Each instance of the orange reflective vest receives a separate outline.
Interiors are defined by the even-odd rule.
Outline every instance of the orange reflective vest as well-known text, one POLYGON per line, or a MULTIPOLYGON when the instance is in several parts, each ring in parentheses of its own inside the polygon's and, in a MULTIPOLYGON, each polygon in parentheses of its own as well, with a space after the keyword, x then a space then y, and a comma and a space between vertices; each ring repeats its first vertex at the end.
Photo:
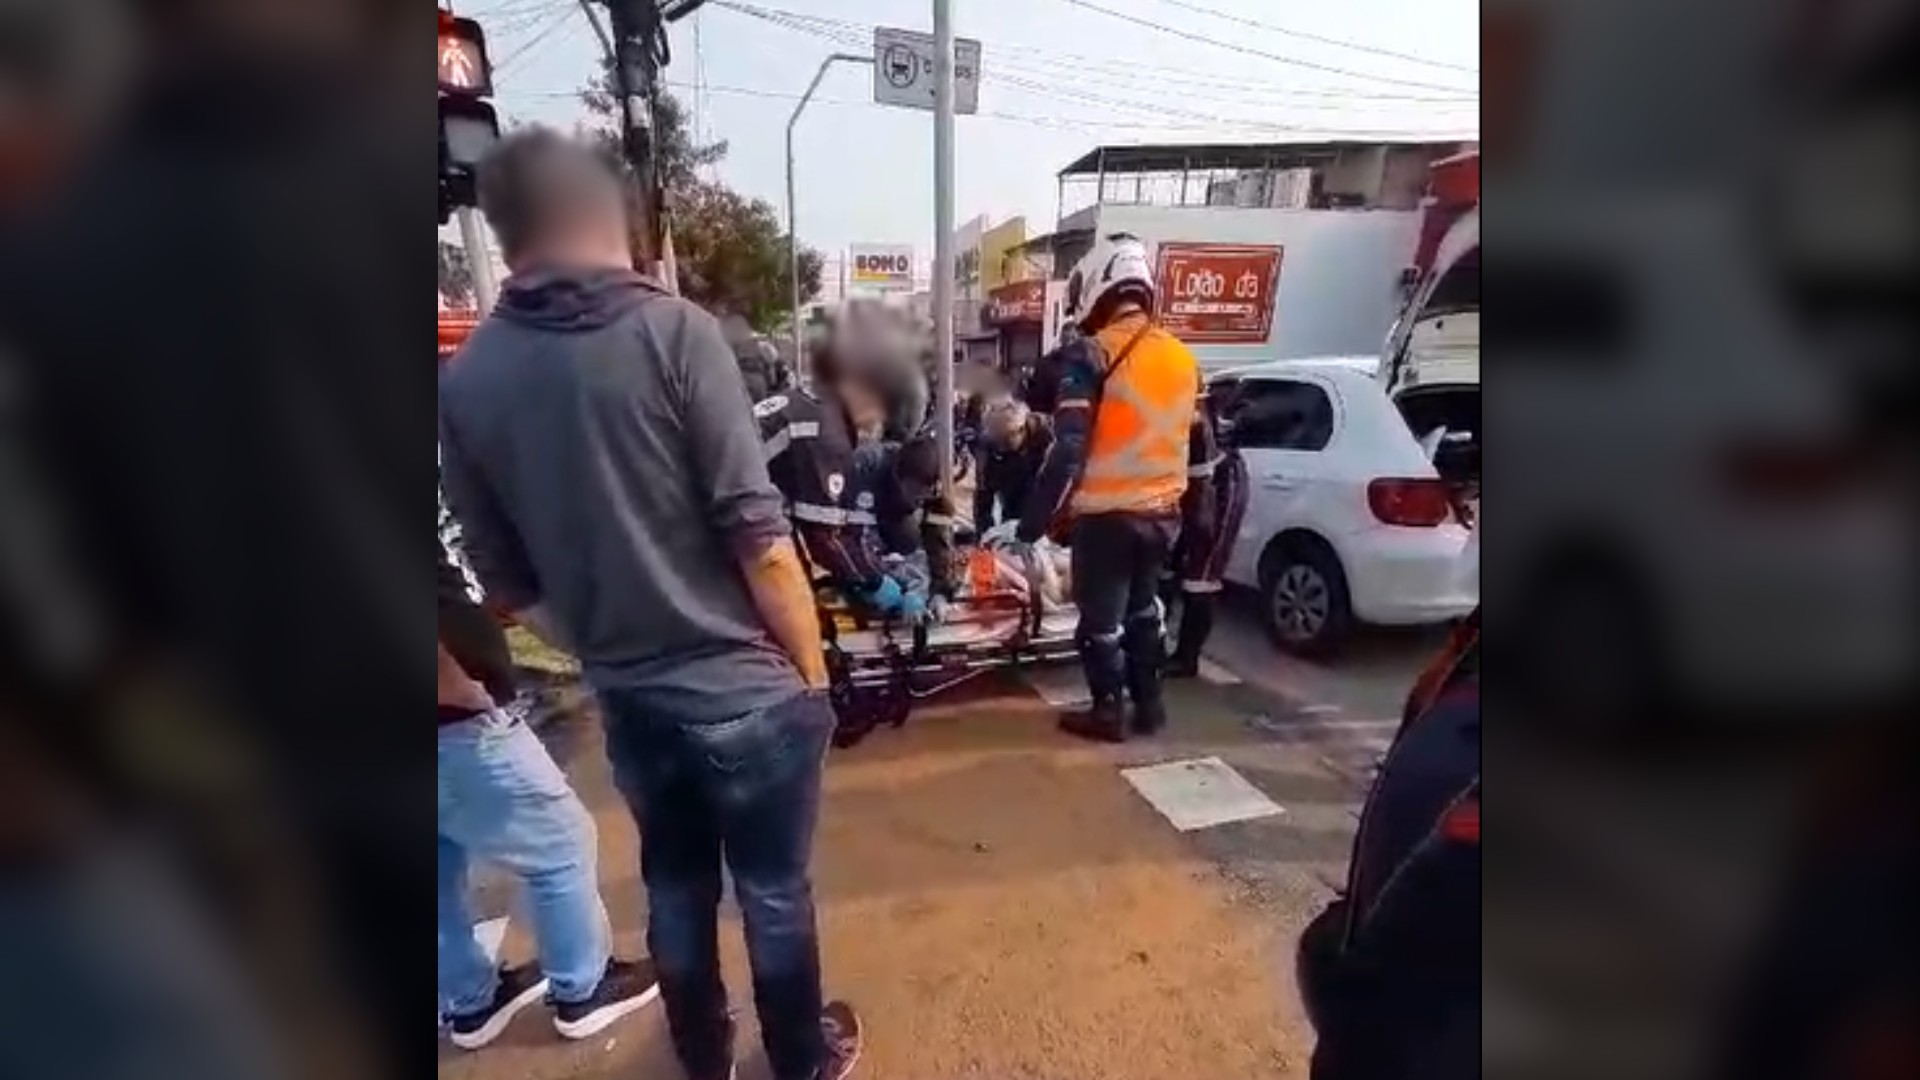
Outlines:
POLYGON ((1175 511, 1188 483, 1189 435, 1199 388, 1198 363, 1184 344, 1158 325, 1147 325, 1143 315, 1119 319, 1096 334, 1109 365, 1097 402, 1084 470, 1069 504, 1074 514, 1175 511))

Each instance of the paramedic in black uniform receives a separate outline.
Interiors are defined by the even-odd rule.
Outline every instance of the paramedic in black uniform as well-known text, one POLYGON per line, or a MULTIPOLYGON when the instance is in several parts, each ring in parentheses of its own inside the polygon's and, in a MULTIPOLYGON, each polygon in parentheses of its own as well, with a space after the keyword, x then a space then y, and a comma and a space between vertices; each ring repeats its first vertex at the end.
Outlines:
POLYGON ((755 405, 771 478, 787 500, 794 527, 812 566, 854 603, 884 617, 917 621, 926 615, 927 596, 906 590, 885 570, 879 507, 885 432, 899 420, 898 390, 913 383, 918 361, 909 328, 893 319, 846 310, 834 322, 812 356, 813 387, 771 397, 755 405))
POLYGON ((1248 470, 1231 438, 1230 404, 1202 394, 1198 401, 1189 439, 1189 485, 1181 500, 1182 528, 1168 568, 1177 589, 1180 612, 1177 642, 1166 669, 1169 677, 1197 677, 1203 647, 1213 628, 1225 568, 1246 511, 1249 492, 1248 470))

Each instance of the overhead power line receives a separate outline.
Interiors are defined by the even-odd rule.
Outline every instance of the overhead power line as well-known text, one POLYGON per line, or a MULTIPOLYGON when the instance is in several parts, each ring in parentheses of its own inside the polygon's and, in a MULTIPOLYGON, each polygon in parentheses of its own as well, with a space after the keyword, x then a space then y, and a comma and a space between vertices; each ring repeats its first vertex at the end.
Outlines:
POLYGON ((1160 0, 1168 5, 1222 20, 1282 35, 1335 47, 1401 60, 1406 62, 1477 75, 1477 69, 1468 66, 1441 61, 1370 45, 1340 40, 1253 19, 1182 0, 1160 0))
MULTIPOLYGON (((1218 72, 1166 66, 1111 56, 1094 56, 988 39, 982 46, 999 58, 988 64, 988 77, 1001 65, 1032 70, 1039 64, 1070 66, 1081 72, 1090 72, 1109 82, 1133 82, 1138 88, 1160 90, 1169 82, 1234 91, 1236 100, 1244 100, 1247 93, 1288 97, 1357 99, 1422 103, 1476 103, 1477 91, 1470 88, 1451 88, 1440 94, 1423 94, 1352 87, 1309 87, 1224 76, 1218 72)), ((749 3, 739 0, 709 0, 711 5, 853 48, 870 48, 873 28, 859 23, 749 3)))
MULTIPOLYGON (((983 110, 976 115, 983 118, 1066 130, 1089 131, 1116 129, 1220 132, 1230 130, 1251 134, 1270 133, 1278 126, 1267 122, 1209 118, 1203 122, 1188 120, 1125 120, 1061 117, 983 110)), ((791 101, 803 96, 793 92, 706 83, 701 88, 707 93, 791 101)), ((811 104, 835 107, 883 108, 869 99, 828 98, 817 95, 811 99, 811 104)), ((527 96, 558 99, 578 98, 582 91, 522 91, 527 96)), ((1387 134, 1438 138, 1451 137, 1454 133, 1396 131, 1387 134)), ((1337 127, 1324 129, 1306 126, 1295 130, 1342 134, 1357 134, 1350 129, 1337 127)), ((662 84, 676 89, 693 90, 693 83, 662 79, 662 84)))
POLYGON ((1169 35, 1227 50, 1301 68, 1345 77, 1446 92, 1463 92, 1460 87, 1365 72, 1284 56, 1232 42, 1211 38, 1104 7, 1086 0, 1062 0, 1062 2, 1169 35))
MULTIPOLYGON (((1187 130, 1216 130, 1228 126, 1248 132, 1269 134, 1342 133, 1359 138, 1452 138, 1471 124, 1425 129, 1364 127, 1321 123, 1294 124, 1255 118, 1224 118, 1213 112, 1204 112, 1168 105, 1164 100, 1144 101, 1099 93, 1081 84, 1063 87, 1054 71, 1032 72, 1016 64, 990 64, 985 75, 987 81, 1041 97, 1108 110, 1119 110, 1157 122, 1131 126, 1187 130)), ((857 24, 766 9, 732 0, 712 0, 713 4, 783 28, 814 36, 845 48, 865 47, 871 40, 857 24)), ((1031 121, 1036 118, 1001 114, 1001 118, 1031 121)), ((1472 101, 1460 101, 1460 107, 1471 107, 1472 101)))

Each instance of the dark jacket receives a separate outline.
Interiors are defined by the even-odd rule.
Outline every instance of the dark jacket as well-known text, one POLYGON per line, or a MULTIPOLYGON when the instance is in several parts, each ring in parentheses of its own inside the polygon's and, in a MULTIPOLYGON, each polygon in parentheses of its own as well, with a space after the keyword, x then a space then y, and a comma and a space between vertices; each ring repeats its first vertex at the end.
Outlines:
POLYGON ((1017 450, 986 450, 982 455, 982 468, 976 483, 974 499, 974 523, 977 531, 983 531, 996 524, 995 501, 1009 519, 1017 517, 1027 504, 1034 482, 1053 443, 1052 424, 1043 416, 1035 414, 1028 417, 1026 438, 1017 450))
POLYGON ((770 397, 755 406, 754 412, 769 474, 784 499, 809 561, 838 587, 858 593, 872 591, 884 577, 883 547, 879 531, 877 486, 881 467, 859 468, 856 458, 856 437, 842 408, 836 403, 804 391, 770 397))
POLYGON ((511 611, 543 603, 577 651, 589 683, 655 692, 662 708, 692 720, 721 720, 778 703, 801 691, 790 658, 768 637, 738 562, 790 533, 778 491, 770 481, 738 367, 713 317, 628 270, 549 271, 518 275, 441 376, 440 413, 446 494, 466 533, 469 554, 482 584, 511 611))

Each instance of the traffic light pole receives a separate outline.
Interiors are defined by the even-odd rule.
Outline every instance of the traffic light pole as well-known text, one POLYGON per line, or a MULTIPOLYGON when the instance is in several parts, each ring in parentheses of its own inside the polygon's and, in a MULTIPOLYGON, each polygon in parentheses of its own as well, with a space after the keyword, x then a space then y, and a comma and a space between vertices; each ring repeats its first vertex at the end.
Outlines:
POLYGON ((467 257, 469 271, 473 283, 478 314, 485 315, 491 310, 497 298, 497 286, 492 259, 478 215, 472 206, 460 206, 455 211, 467 257))

